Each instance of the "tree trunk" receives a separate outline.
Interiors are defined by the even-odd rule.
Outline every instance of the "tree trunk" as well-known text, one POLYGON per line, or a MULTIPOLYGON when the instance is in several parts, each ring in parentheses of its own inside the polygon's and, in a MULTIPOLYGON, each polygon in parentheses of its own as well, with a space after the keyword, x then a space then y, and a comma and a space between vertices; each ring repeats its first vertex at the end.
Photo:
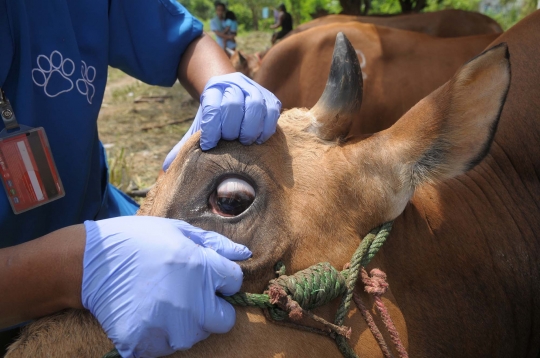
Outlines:
POLYGON ((426 6, 428 1, 424 0, 399 0, 400 5, 403 13, 419 12, 423 10, 426 6))
POLYGON ((291 7, 287 9, 293 18, 293 27, 295 27, 302 23, 302 15, 301 10, 302 0, 290 0, 291 7))
POLYGON ((343 9, 342 14, 351 15, 361 15, 361 6, 362 0, 340 0, 340 4, 342 8, 343 9))
POLYGON ((362 14, 363 16, 367 16, 369 11, 371 7, 371 0, 364 0, 364 10, 363 8, 362 14))
POLYGON ((255 7, 251 7, 252 15, 253 25, 253 29, 256 31, 258 31, 258 9, 255 7))
POLYGON ((366 16, 371 8, 371 0, 339 0, 343 10, 340 14, 353 15, 362 15, 366 16), (363 2, 363 7, 362 5, 363 2))
POLYGON ((412 0, 399 0, 399 1, 401 8, 401 12, 404 13, 408 13, 412 12, 412 0))
POLYGON ((419 12, 423 10, 427 5, 427 0, 416 0, 416 3, 414 8, 414 12, 419 12))

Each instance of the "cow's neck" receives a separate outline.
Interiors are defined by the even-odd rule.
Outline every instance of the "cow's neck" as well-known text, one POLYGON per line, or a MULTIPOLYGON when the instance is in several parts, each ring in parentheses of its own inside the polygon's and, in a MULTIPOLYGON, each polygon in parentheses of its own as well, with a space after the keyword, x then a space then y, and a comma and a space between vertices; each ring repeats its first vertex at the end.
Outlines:
POLYGON ((479 356, 490 356, 489 351, 477 344, 473 346, 454 345, 450 342, 490 342, 498 347, 501 341, 509 342, 508 355, 527 350, 532 327, 539 324, 540 317, 533 308, 538 305, 539 292, 533 292, 533 281, 537 279, 539 269, 536 257, 530 257, 529 252, 538 252, 536 237, 540 231, 537 206, 526 193, 526 185, 509 171, 500 174, 490 153, 485 162, 467 174, 440 184, 419 189, 411 202, 395 221, 393 231, 383 250, 379 261, 386 271, 394 296, 405 317, 410 334, 416 336, 412 354, 417 349, 435 357, 439 348, 429 344, 430 332, 436 332, 448 349, 455 349, 455 353, 448 350, 446 356, 460 356, 464 351, 479 356), (433 317, 448 317, 447 307, 459 307, 454 320, 438 320, 433 317), (528 316, 529 322, 516 321, 528 316), (467 317, 467 327, 463 326, 463 317, 467 317))

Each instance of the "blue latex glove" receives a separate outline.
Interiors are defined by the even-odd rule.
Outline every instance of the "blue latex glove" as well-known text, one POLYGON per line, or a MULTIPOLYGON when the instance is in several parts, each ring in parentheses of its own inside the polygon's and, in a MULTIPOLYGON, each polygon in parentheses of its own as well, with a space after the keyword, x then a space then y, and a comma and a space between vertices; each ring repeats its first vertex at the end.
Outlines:
POLYGON ((166 171, 187 139, 200 129, 201 135, 200 145, 203 150, 208 150, 216 146, 220 139, 231 140, 239 139, 242 144, 249 145, 255 142, 260 144, 267 140, 275 131, 281 108, 281 102, 270 92, 241 73, 237 72, 225 75, 212 77, 207 83, 201 96, 201 104, 191 127, 181 140, 171 151, 167 156, 162 168, 166 171))
POLYGON ((169 355, 175 351, 189 348, 212 333, 224 333, 230 330, 235 322, 235 312, 233 307, 223 299, 216 296, 216 292, 231 296, 240 289, 243 277, 240 266, 229 260, 243 260, 251 257, 251 252, 245 246, 235 243, 216 233, 202 230, 181 221, 155 217, 129 216, 98 221, 85 221, 86 241, 82 289, 82 303, 98 320, 105 331, 123 357, 155 357, 169 355))

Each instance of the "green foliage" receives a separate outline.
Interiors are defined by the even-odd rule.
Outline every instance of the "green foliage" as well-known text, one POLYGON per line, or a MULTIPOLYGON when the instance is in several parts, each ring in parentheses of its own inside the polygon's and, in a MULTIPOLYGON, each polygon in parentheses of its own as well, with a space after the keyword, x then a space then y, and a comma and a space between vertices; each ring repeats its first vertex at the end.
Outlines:
POLYGON ((428 0, 427 5, 425 9, 426 12, 437 11, 447 9, 457 9, 471 11, 478 11, 479 7, 480 0, 428 0))
POLYGON ((397 14, 401 13, 401 8, 398 0, 372 0, 371 4, 371 8, 368 14, 397 14))
POLYGON ((234 12, 237 18, 238 25, 238 32, 250 31, 253 30, 253 24, 252 13, 250 9, 244 5, 239 3, 232 3, 228 5, 228 9, 234 12))
POLYGON ((240 30, 254 30, 259 29, 262 12, 262 7, 273 5, 274 1, 270 0, 229 0, 227 1, 223 1, 231 11, 235 12, 238 22, 240 30))
POLYGON ((519 9, 514 8, 509 10, 509 11, 505 13, 492 11, 489 11, 485 14, 492 18, 499 23, 499 24, 505 31, 519 21, 521 18, 519 9))
POLYGON ((341 12, 341 7, 338 0, 285 0, 282 2, 286 5, 288 12, 290 12, 293 17, 295 26, 313 19, 313 15, 320 11, 323 11, 329 14, 335 14, 341 12))
MULTIPOLYGON (((536 10, 538 0, 525 0, 522 2, 518 0, 501 0, 499 5, 495 8, 487 9, 484 14, 491 17, 498 22, 505 31, 523 18, 536 10)), ((436 11, 446 9, 458 9, 472 11, 479 11, 480 4, 480 0, 428 0, 428 4, 425 11, 436 11)))
POLYGON ((189 12, 199 19, 203 20, 207 20, 213 17, 215 13, 214 6, 214 2, 211 0, 178 0, 189 12))
POLYGON ((492 17, 496 19, 500 23, 504 30, 506 30, 520 20, 538 9, 538 0, 525 0, 520 8, 516 7, 514 2, 517 0, 502 0, 503 4, 511 7, 511 9, 504 18, 498 14, 494 14, 492 17))
MULTIPOLYGON (((312 20, 314 15, 318 13, 324 13, 333 14, 341 12, 341 7, 338 0, 222 0, 237 16, 239 27, 239 33, 255 30, 255 23, 261 31, 270 31, 269 26, 274 22, 272 10, 283 2, 293 17, 295 27, 302 23, 312 20), (262 19, 262 7, 270 7, 270 18, 262 19), (256 21, 252 18, 255 11, 256 21)), ((537 9, 538 0, 500 0, 500 5, 495 9, 487 9, 486 14, 494 19, 506 30, 524 17, 537 9)), ((427 5, 424 11, 437 11, 445 9, 458 9, 472 11, 479 11, 480 0, 427 0, 427 5)), ((205 22, 215 15, 213 0, 178 0, 194 15, 205 22)), ((399 14, 401 10, 399 0, 372 0, 370 14, 399 14)))

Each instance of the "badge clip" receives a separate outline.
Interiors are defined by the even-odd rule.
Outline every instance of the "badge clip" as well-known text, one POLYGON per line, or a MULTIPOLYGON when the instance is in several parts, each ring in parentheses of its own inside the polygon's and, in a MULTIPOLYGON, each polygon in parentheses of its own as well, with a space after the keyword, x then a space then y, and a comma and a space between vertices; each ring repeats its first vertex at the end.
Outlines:
POLYGON ((15 130, 20 128, 15 116, 13 109, 9 101, 6 97, 4 92, 0 87, 0 115, 7 130, 15 130))

